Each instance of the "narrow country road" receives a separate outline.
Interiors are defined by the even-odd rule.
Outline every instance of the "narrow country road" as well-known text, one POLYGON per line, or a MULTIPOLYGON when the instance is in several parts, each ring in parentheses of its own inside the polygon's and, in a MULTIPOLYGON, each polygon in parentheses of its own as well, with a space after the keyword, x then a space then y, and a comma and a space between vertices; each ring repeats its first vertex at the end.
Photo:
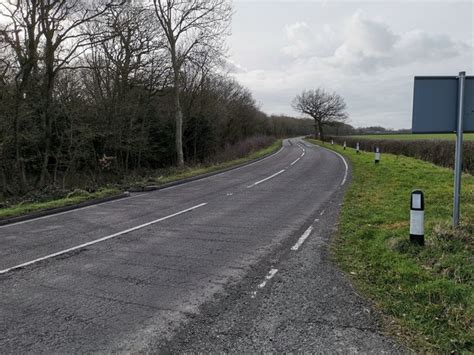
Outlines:
POLYGON ((350 172, 342 157, 298 139, 285 140, 281 151, 259 162, 214 176, 170 188, 41 218, 0 227, 0 349, 2 353, 138 352, 220 351, 371 351, 375 353, 400 351, 399 347, 380 333, 376 317, 368 306, 352 289, 350 284, 331 262, 327 254, 330 239, 350 172))

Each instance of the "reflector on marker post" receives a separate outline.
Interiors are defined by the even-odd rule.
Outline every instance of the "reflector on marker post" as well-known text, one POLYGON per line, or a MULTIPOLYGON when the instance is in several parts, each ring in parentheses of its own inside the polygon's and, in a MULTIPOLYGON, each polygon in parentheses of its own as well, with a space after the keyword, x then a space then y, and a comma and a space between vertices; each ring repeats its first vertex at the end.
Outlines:
POLYGON ((356 144, 356 153, 359 154, 360 152, 360 145, 358 141, 356 144))
POLYGON ((380 161, 380 151, 379 147, 375 147, 375 162, 377 165, 380 161))
POLYGON ((424 196, 422 190, 415 190, 411 193, 410 214, 410 241, 415 244, 424 245, 424 196))
POLYGON ((346 141, 344 141, 343 145, 343 149, 346 150, 346 141))

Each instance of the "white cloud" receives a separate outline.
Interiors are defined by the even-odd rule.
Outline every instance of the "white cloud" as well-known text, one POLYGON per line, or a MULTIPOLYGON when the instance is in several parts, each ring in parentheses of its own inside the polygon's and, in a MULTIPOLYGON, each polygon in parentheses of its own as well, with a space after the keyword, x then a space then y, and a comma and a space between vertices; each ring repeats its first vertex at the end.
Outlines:
POLYGON ((361 11, 357 11, 349 20, 344 31, 337 35, 327 24, 322 34, 315 34, 306 23, 300 22, 285 26, 286 36, 290 44, 283 48, 283 52, 300 61, 306 58, 306 64, 315 65, 327 65, 342 69, 346 72, 372 72, 377 69, 401 66, 414 62, 433 60, 437 61, 456 56, 462 53, 468 46, 461 42, 456 42, 446 35, 429 33, 419 30, 415 30, 402 33, 394 33, 386 24, 379 20, 369 18, 361 11), (341 38, 339 45, 333 45, 337 38, 341 38), (332 46, 334 48, 332 52, 328 53, 332 46))
POLYGON ((316 55, 323 57, 332 54, 335 48, 336 40, 336 34, 329 25, 324 25, 322 32, 318 33, 311 29, 309 25, 305 22, 296 22, 296 23, 285 26, 284 30, 287 41, 290 43, 282 49, 283 53, 293 58, 310 57, 316 55))

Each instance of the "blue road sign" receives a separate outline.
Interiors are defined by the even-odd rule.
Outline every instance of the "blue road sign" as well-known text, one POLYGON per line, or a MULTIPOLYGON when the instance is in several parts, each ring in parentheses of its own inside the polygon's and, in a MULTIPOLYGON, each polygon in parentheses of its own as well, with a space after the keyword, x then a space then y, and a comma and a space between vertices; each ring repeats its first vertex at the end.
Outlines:
MULTIPOLYGON (((415 78, 413 107, 412 128, 412 133, 450 133, 455 132, 457 128, 458 106, 458 92, 459 88, 458 77, 454 76, 439 77, 433 76, 431 77, 419 76, 415 78)), ((474 76, 466 76, 465 85, 463 121, 463 132, 474 132, 474 76)))

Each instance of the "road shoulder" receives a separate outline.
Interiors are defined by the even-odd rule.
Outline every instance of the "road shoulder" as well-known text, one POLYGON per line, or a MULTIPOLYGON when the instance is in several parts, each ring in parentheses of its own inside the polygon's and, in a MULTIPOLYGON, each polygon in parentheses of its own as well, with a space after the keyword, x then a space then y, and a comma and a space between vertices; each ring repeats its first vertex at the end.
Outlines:
POLYGON ((243 281, 228 286, 226 292, 202 307, 199 315, 191 318, 173 337, 163 344, 156 344, 148 350, 165 353, 188 352, 257 352, 276 352, 299 351, 311 352, 322 350, 329 352, 369 352, 373 353, 394 352, 403 352, 403 348, 382 333, 378 315, 367 301, 361 298, 355 291, 350 282, 331 260, 331 240, 335 231, 344 190, 340 188, 334 195, 326 208, 319 212, 318 221, 313 224, 314 229, 300 249, 294 252, 291 248, 301 235, 293 236, 268 258, 252 268, 243 281), (262 283, 271 270, 279 270, 260 288, 262 283))

